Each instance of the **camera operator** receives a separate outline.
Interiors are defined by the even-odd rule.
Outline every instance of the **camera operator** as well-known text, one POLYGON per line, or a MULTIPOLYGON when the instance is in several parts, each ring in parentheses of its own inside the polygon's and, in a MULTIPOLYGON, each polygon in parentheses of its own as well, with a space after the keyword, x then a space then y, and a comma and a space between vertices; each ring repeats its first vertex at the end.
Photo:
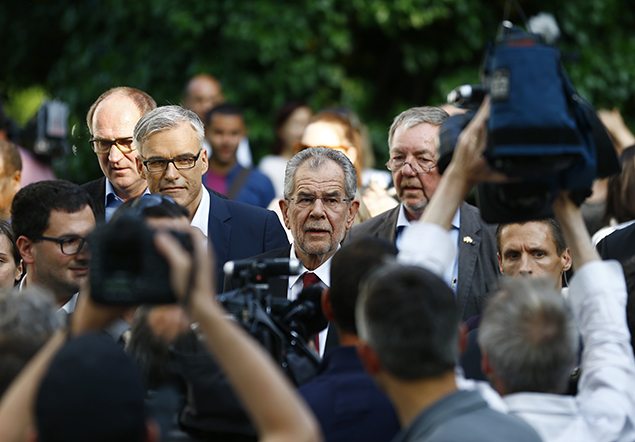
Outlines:
MULTIPOLYGON (((237 324, 227 319, 225 311, 214 300, 214 282, 209 276, 209 271, 214 268, 213 261, 206 249, 206 242, 202 234, 188 227, 187 233, 193 248, 193 252, 187 252, 173 234, 162 231, 156 233, 154 243, 158 251, 169 263, 171 287, 192 321, 196 321, 208 347, 214 354, 256 425, 260 440, 293 441, 308 441, 319 440, 319 430, 312 416, 283 375, 259 346, 237 324)), ((79 298, 77 309, 72 322, 72 335, 77 336, 64 345, 64 335, 57 334, 26 368, 10 388, 0 404, 0 439, 8 442, 21 440, 30 429, 38 429, 40 440, 69 440, 65 434, 73 434, 74 440, 99 440, 92 431, 103 426, 102 416, 95 413, 82 413, 81 429, 86 432, 77 436, 77 407, 91 410, 103 403, 105 398, 97 396, 74 402, 73 398, 82 397, 82 381, 95 375, 95 371, 100 371, 102 376, 125 376, 126 384, 111 383, 108 398, 133 397, 133 401, 143 400, 142 389, 135 387, 134 375, 123 369, 123 361, 111 370, 100 370, 104 355, 114 352, 113 347, 100 349, 97 359, 90 359, 91 350, 81 344, 92 337, 91 331, 100 330, 121 314, 124 307, 98 305, 89 295, 79 298), (49 376, 56 376, 58 394, 65 396, 58 407, 41 408, 35 398, 41 382, 45 385, 49 376), (84 366, 83 372, 70 371, 69 376, 63 377, 58 364, 65 362, 67 367, 72 367, 69 354, 73 357, 94 361, 91 368, 84 366), (54 434, 40 424, 52 422, 54 416, 56 424, 54 434), (34 426, 32 408, 49 415, 38 415, 34 426), (77 354, 77 347, 82 347, 84 354, 77 354)), ((146 430, 139 438, 126 440, 153 440, 154 432, 146 430)), ((128 424, 138 429, 140 419, 146 419, 142 414, 134 414, 138 417, 128 424)), ((87 286, 81 289, 86 293, 90 291, 87 286)), ((123 440, 113 436, 111 440, 123 440)))
MULTIPOLYGON (((285 225, 291 231, 294 245, 270 251, 254 257, 253 259, 284 258, 298 259, 302 265, 299 274, 291 276, 287 279, 272 280, 269 285, 273 296, 295 300, 304 287, 315 284, 320 284, 326 287, 330 286, 330 270, 331 260, 354 221, 360 203, 355 198, 357 181, 355 168, 347 157, 337 150, 319 147, 306 149, 293 156, 286 165, 284 187, 284 197, 279 202, 285 225)), ((325 329, 319 334, 317 346, 321 355, 334 344, 334 336, 325 329)), ((234 288, 238 283, 235 279, 225 278, 225 291, 234 288)))

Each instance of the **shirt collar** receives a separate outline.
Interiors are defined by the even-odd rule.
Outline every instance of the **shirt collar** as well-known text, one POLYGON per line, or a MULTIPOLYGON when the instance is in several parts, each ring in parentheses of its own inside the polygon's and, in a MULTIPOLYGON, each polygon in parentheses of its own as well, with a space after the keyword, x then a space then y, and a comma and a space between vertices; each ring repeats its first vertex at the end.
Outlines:
POLYGON ((210 201, 210 197, 208 191, 204 188, 202 188, 202 197, 198 207, 193 217, 191 222, 191 226, 198 228, 205 236, 207 239, 208 235, 208 225, 209 217, 210 201))
MULTIPOLYGON (((330 269, 332 257, 329 258, 317 268, 311 271, 316 274, 322 283, 328 287, 330 286, 330 269)), ((288 283, 289 287, 293 286, 296 282, 305 272, 309 271, 302 263, 298 258, 296 254, 294 245, 292 243, 290 253, 290 259, 297 259, 300 263, 300 271, 298 275, 293 275, 289 276, 288 283)), ((340 246, 338 244, 338 251, 340 246)))
MULTIPOLYGON (((410 226, 411 222, 407 219, 404 205, 400 203, 400 207, 396 226, 397 228, 402 227, 406 227, 410 226)), ((460 208, 459 208, 452 219, 451 224, 454 229, 460 229, 460 208)))

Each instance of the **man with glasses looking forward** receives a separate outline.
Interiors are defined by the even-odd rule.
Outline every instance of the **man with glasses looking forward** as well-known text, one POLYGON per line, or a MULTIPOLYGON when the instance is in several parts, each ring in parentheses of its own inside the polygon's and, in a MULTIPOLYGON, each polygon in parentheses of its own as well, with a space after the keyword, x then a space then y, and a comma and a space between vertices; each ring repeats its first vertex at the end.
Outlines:
MULTIPOLYGON (((363 236, 375 236, 391 241, 400 249, 403 231, 413 222, 419 219, 436 189, 441 178, 436 162, 438 154, 437 141, 441 124, 450 116, 439 107, 412 107, 397 116, 390 127, 388 139, 390 158, 386 165, 391 172, 394 184, 401 204, 351 229, 351 239, 363 236)), ((493 289, 499 274, 496 253, 495 233, 481 219, 478 209, 464 202, 454 216, 451 233, 458 246, 458 257, 443 277, 453 290, 464 321, 480 313, 482 309, 485 295, 493 289)))
POLYGON ((21 189, 16 195, 12 203, 12 224, 15 234, 17 246, 26 268, 26 274, 20 283, 20 287, 36 285, 52 292, 59 307, 67 314, 73 311, 80 285, 88 277, 89 255, 85 237, 96 227, 91 197, 78 185, 61 180, 34 182, 21 189))
POLYGON ((87 114, 86 121, 91 135, 90 144, 98 159, 99 164, 104 176, 83 185, 84 189, 93 197, 96 217, 99 222, 108 221, 118 206, 129 199, 141 196, 147 189, 146 181, 139 175, 135 160, 137 153, 133 145, 133 129, 138 120, 145 114, 156 107, 155 101, 146 93, 138 89, 129 87, 116 87, 104 92, 91 106, 87 114))
POLYGON ((148 113, 140 119, 134 129, 134 147, 139 152, 136 159, 138 174, 147 181, 149 192, 169 196, 188 210, 191 225, 202 231, 212 244, 216 255, 217 289, 222 290, 222 267, 226 261, 242 259, 281 247, 288 246, 287 236, 274 212, 249 205, 224 199, 205 188, 202 183, 202 176, 208 169, 207 152, 203 149, 204 129, 201 121, 195 113, 178 106, 162 106, 148 113))

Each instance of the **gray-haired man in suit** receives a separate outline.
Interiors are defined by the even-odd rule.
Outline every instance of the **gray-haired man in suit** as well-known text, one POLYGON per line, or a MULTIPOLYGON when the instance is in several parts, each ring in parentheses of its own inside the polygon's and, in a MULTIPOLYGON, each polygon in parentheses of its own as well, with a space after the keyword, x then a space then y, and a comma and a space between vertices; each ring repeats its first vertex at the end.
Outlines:
MULTIPOLYGON (((441 124, 449 117, 443 109, 436 107, 415 107, 406 110, 397 116, 390 127, 388 141, 390 152, 390 159, 386 165, 391 172, 394 184, 401 204, 353 228, 350 233, 350 237, 372 236, 386 239, 395 243, 399 249, 403 231, 413 222, 419 219, 437 187, 441 177, 436 162, 438 152, 437 141, 441 124)), ((492 228, 482 221, 478 209, 464 202, 453 218, 451 234, 456 238, 459 250, 458 257, 446 274, 444 279, 453 289, 464 321, 482 311, 485 295, 492 290, 499 274, 497 261, 495 236, 492 228)))

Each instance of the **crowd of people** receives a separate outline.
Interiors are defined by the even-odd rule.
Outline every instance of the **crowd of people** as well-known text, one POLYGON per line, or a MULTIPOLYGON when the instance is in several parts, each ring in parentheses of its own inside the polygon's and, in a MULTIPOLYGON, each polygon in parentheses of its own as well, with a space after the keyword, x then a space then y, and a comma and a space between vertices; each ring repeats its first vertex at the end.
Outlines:
POLYGON ((553 201, 553 218, 489 225, 466 199, 475 184, 509 180, 484 160, 490 104, 488 97, 460 135, 451 161, 442 175, 438 166, 438 137, 449 112, 438 106, 412 107, 396 115, 389 128, 387 173, 372 169, 363 126, 349 109, 331 108, 316 113, 304 102, 292 102, 282 107, 275 120, 276 144, 256 168, 250 151, 246 118, 238 105, 226 102, 218 79, 203 73, 187 83, 181 105, 158 106, 150 94, 132 87, 115 87, 98 96, 86 114, 90 143, 104 176, 81 185, 62 180, 42 180, 19 187, 22 167, 18 147, 1 138, 0 257, 0 441, 255 441, 635 441, 635 368, 631 332, 634 321, 635 256, 632 190, 632 134, 615 111, 601 115, 624 163, 621 175, 609 179, 605 223, 618 224, 594 247, 586 208, 603 200, 595 194, 581 209, 564 190, 553 201), (154 253, 167 264, 168 275, 132 261, 130 267, 169 287, 173 303, 104 301, 96 295, 121 283, 114 263, 91 258, 91 252, 105 248, 121 259, 154 253), (297 262, 296 274, 252 281, 253 294, 232 317, 221 301, 244 295, 245 274, 223 274, 225 263, 297 262), (117 240, 96 246, 105 237, 93 234, 127 217, 152 232, 151 242, 117 240), (275 305, 291 306, 293 313, 310 306, 315 316, 299 320, 305 337, 275 316, 275 305), (94 279, 97 273, 114 275, 112 282, 94 279))

